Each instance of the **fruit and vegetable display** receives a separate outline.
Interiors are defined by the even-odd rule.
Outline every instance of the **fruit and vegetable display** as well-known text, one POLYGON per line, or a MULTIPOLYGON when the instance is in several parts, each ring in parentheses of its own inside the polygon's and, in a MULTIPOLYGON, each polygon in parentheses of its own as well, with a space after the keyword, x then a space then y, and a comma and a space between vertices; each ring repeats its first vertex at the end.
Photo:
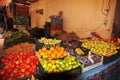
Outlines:
POLYGON ((15 54, 19 53, 17 54, 27 52, 31 52, 35 51, 35 45, 27 42, 23 42, 25 43, 20 43, 16 45, 14 45, 11 47, 7 49, 5 49, 5 51, 8 55, 10 53, 11 54, 15 54))
POLYGON ((48 49, 44 47, 43 48, 38 50, 39 55, 43 58, 54 59, 62 58, 68 55, 68 52, 64 51, 64 47, 58 46, 54 46, 56 47, 50 47, 50 49, 48 49))
POLYGON ((81 67, 81 64, 79 60, 74 57, 69 55, 70 56, 67 56, 62 59, 50 60, 52 59, 39 59, 40 62, 42 66, 45 71, 45 72, 50 73, 58 73, 70 70, 80 67, 81 67))
POLYGON ((43 44, 44 47, 49 48, 52 46, 53 46, 53 47, 61 44, 61 40, 55 39, 51 39, 53 38, 48 39, 44 37, 40 38, 42 39, 38 39, 38 42, 43 44))
POLYGON ((110 56, 117 54, 117 49, 115 45, 111 43, 103 41, 104 40, 92 40, 88 39, 90 40, 84 40, 82 44, 82 47, 89 49, 90 51, 96 54, 97 54, 109 57, 110 56))
POLYGON ((3 64, 4 68, 3 66, 3 69, 0 70, 0 79, 5 80, 14 80, 19 79, 23 77, 32 75, 37 72, 35 71, 37 70, 36 68, 38 65, 38 59, 35 55, 35 52, 23 52, 25 53, 17 54, 8 54, 4 56, 1 60, 3 64))
MULTIPOLYGON (((90 39, 80 39, 74 32, 68 33, 59 34, 57 38, 49 38, 41 37, 37 39, 34 38, 35 44, 27 42, 26 40, 28 40, 29 32, 24 28, 18 27, 12 31, 8 31, 5 35, 5 48, 4 50, 6 54, 1 58, 3 69, 0 69, 0 79, 5 80, 14 80, 19 79, 26 76, 30 76, 34 75, 37 71, 38 66, 42 71, 38 70, 39 74, 37 76, 41 74, 42 72, 46 74, 44 75, 48 75, 54 73, 53 75, 56 74, 67 72, 69 73, 70 71, 74 74, 80 73, 81 70, 87 69, 87 70, 92 68, 95 67, 95 64, 100 63, 102 63, 103 59, 103 57, 109 57, 114 55, 118 52, 116 47, 117 46, 112 43, 103 41, 103 39, 97 35, 93 34, 91 34, 94 39, 88 38, 90 39)), ((100 65, 102 64, 97 64, 100 65)))

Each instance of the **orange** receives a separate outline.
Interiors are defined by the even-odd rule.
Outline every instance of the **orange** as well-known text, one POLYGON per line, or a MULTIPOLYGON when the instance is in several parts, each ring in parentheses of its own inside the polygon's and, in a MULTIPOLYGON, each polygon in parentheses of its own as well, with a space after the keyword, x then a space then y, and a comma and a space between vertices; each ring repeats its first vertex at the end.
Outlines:
POLYGON ((66 52, 65 51, 63 55, 66 56, 69 54, 66 52))
POLYGON ((57 57, 56 56, 55 54, 51 54, 51 57, 52 59, 57 57))
POLYGON ((48 58, 48 55, 45 53, 43 56, 43 58, 48 58))
POLYGON ((64 47, 61 47, 61 51, 64 51, 64 47))
POLYGON ((42 51, 45 51, 48 50, 44 47, 43 46, 42 51))
POLYGON ((39 55, 42 51, 40 48, 38 51, 39 55))
POLYGON ((57 51, 61 50, 61 47, 59 46, 54 47, 57 49, 55 50, 59 50, 57 51))
POLYGON ((54 50, 53 54, 57 54, 59 52, 56 50, 54 50))
POLYGON ((47 52, 48 55, 51 55, 52 52, 49 50, 47 52))
POLYGON ((52 73, 53 71, 52 67, 51 69, 50 67, 48 70, 48 73, 52 73))
POLYGON ((56 60, 51 60, 52 65, 56 64, 56 60))
POLYGON ((54 47, 50 47, 50 51, 54 51, 56 49, 54 47))
POLYGON ((42 56, 44 56, 45 53, 43 52, 38 53, 42 56))

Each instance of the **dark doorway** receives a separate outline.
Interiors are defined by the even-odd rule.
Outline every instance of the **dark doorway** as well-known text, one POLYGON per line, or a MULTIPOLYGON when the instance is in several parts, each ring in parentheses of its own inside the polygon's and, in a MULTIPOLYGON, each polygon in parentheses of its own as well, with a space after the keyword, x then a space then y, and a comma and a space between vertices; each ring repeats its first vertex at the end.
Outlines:
POLYGON ((112 33, 112 37, 116 37, 120 38, 120 0, 117 0, 115 12, 115 16, 114 21, 112 33))

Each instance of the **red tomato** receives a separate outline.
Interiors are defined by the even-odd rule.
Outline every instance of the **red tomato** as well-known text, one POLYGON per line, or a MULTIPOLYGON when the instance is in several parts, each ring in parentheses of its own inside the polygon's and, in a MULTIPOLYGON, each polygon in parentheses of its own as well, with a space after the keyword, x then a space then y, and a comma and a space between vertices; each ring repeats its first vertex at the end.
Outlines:
POLYGON ((1 70, 0 73, 0 75, 4 75, 5 74, 5 70, 1 70))
POLYGON ((27 70, 25 74, 28 76, 30 76, 32 74, 28 71, 27 70))
POLYGON ((35 55, 35 51, 33 51, 29 54, 34 55, 35 55))
POLYGON ((10 73, 14 70, 10 69, 7 69, 9 70, 6 72, 10 73))
POLYGON ((35 63, 35 64, 37 67, 39 63, 38 62, 37 60, 35 63))
POLYGON ((32 73, 33 75, 36 71, 36 69, 32 69, 32 73))
POLYGON ((20 58, 20 55, 18 54, 15 55, 17 56, 15 57, 20 58))
POLYGON ((26 57, 28 56, 24 54, 22 57, 24 59, 28 58, 26 57))

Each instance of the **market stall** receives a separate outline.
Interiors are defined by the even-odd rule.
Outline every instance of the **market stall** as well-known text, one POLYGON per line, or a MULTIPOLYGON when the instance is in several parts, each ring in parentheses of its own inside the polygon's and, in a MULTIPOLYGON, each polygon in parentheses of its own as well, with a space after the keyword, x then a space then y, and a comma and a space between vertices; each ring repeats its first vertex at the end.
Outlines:
POLYGON ((35 77, 34 78, 42 80, 69 80, 73 79, 82 80, 108 80, 110 76, 115 74, 119 69, 120 64, 119 61, 120 61, 119 54, 120 56, 119 49, 119 38, 116 43, 114 40, 108 41, 104 41, 101 37, 94 33, 90 37, 86 38, 83 39, 78 37, 75 32, 66 33, 68 32, 66 32, 58 35, 54 37, 53 36, 48 38, 44 37, 36 38, 35 37, 30 35, 29 30, 23 27, 18 27, 8 32, 7 31, 4 35, 4 39, 5 39, 2 52, 1 51, 0 64, 0 77, 2 80, 15 79, 22 80, 31 79, 33 75, 35 77))

